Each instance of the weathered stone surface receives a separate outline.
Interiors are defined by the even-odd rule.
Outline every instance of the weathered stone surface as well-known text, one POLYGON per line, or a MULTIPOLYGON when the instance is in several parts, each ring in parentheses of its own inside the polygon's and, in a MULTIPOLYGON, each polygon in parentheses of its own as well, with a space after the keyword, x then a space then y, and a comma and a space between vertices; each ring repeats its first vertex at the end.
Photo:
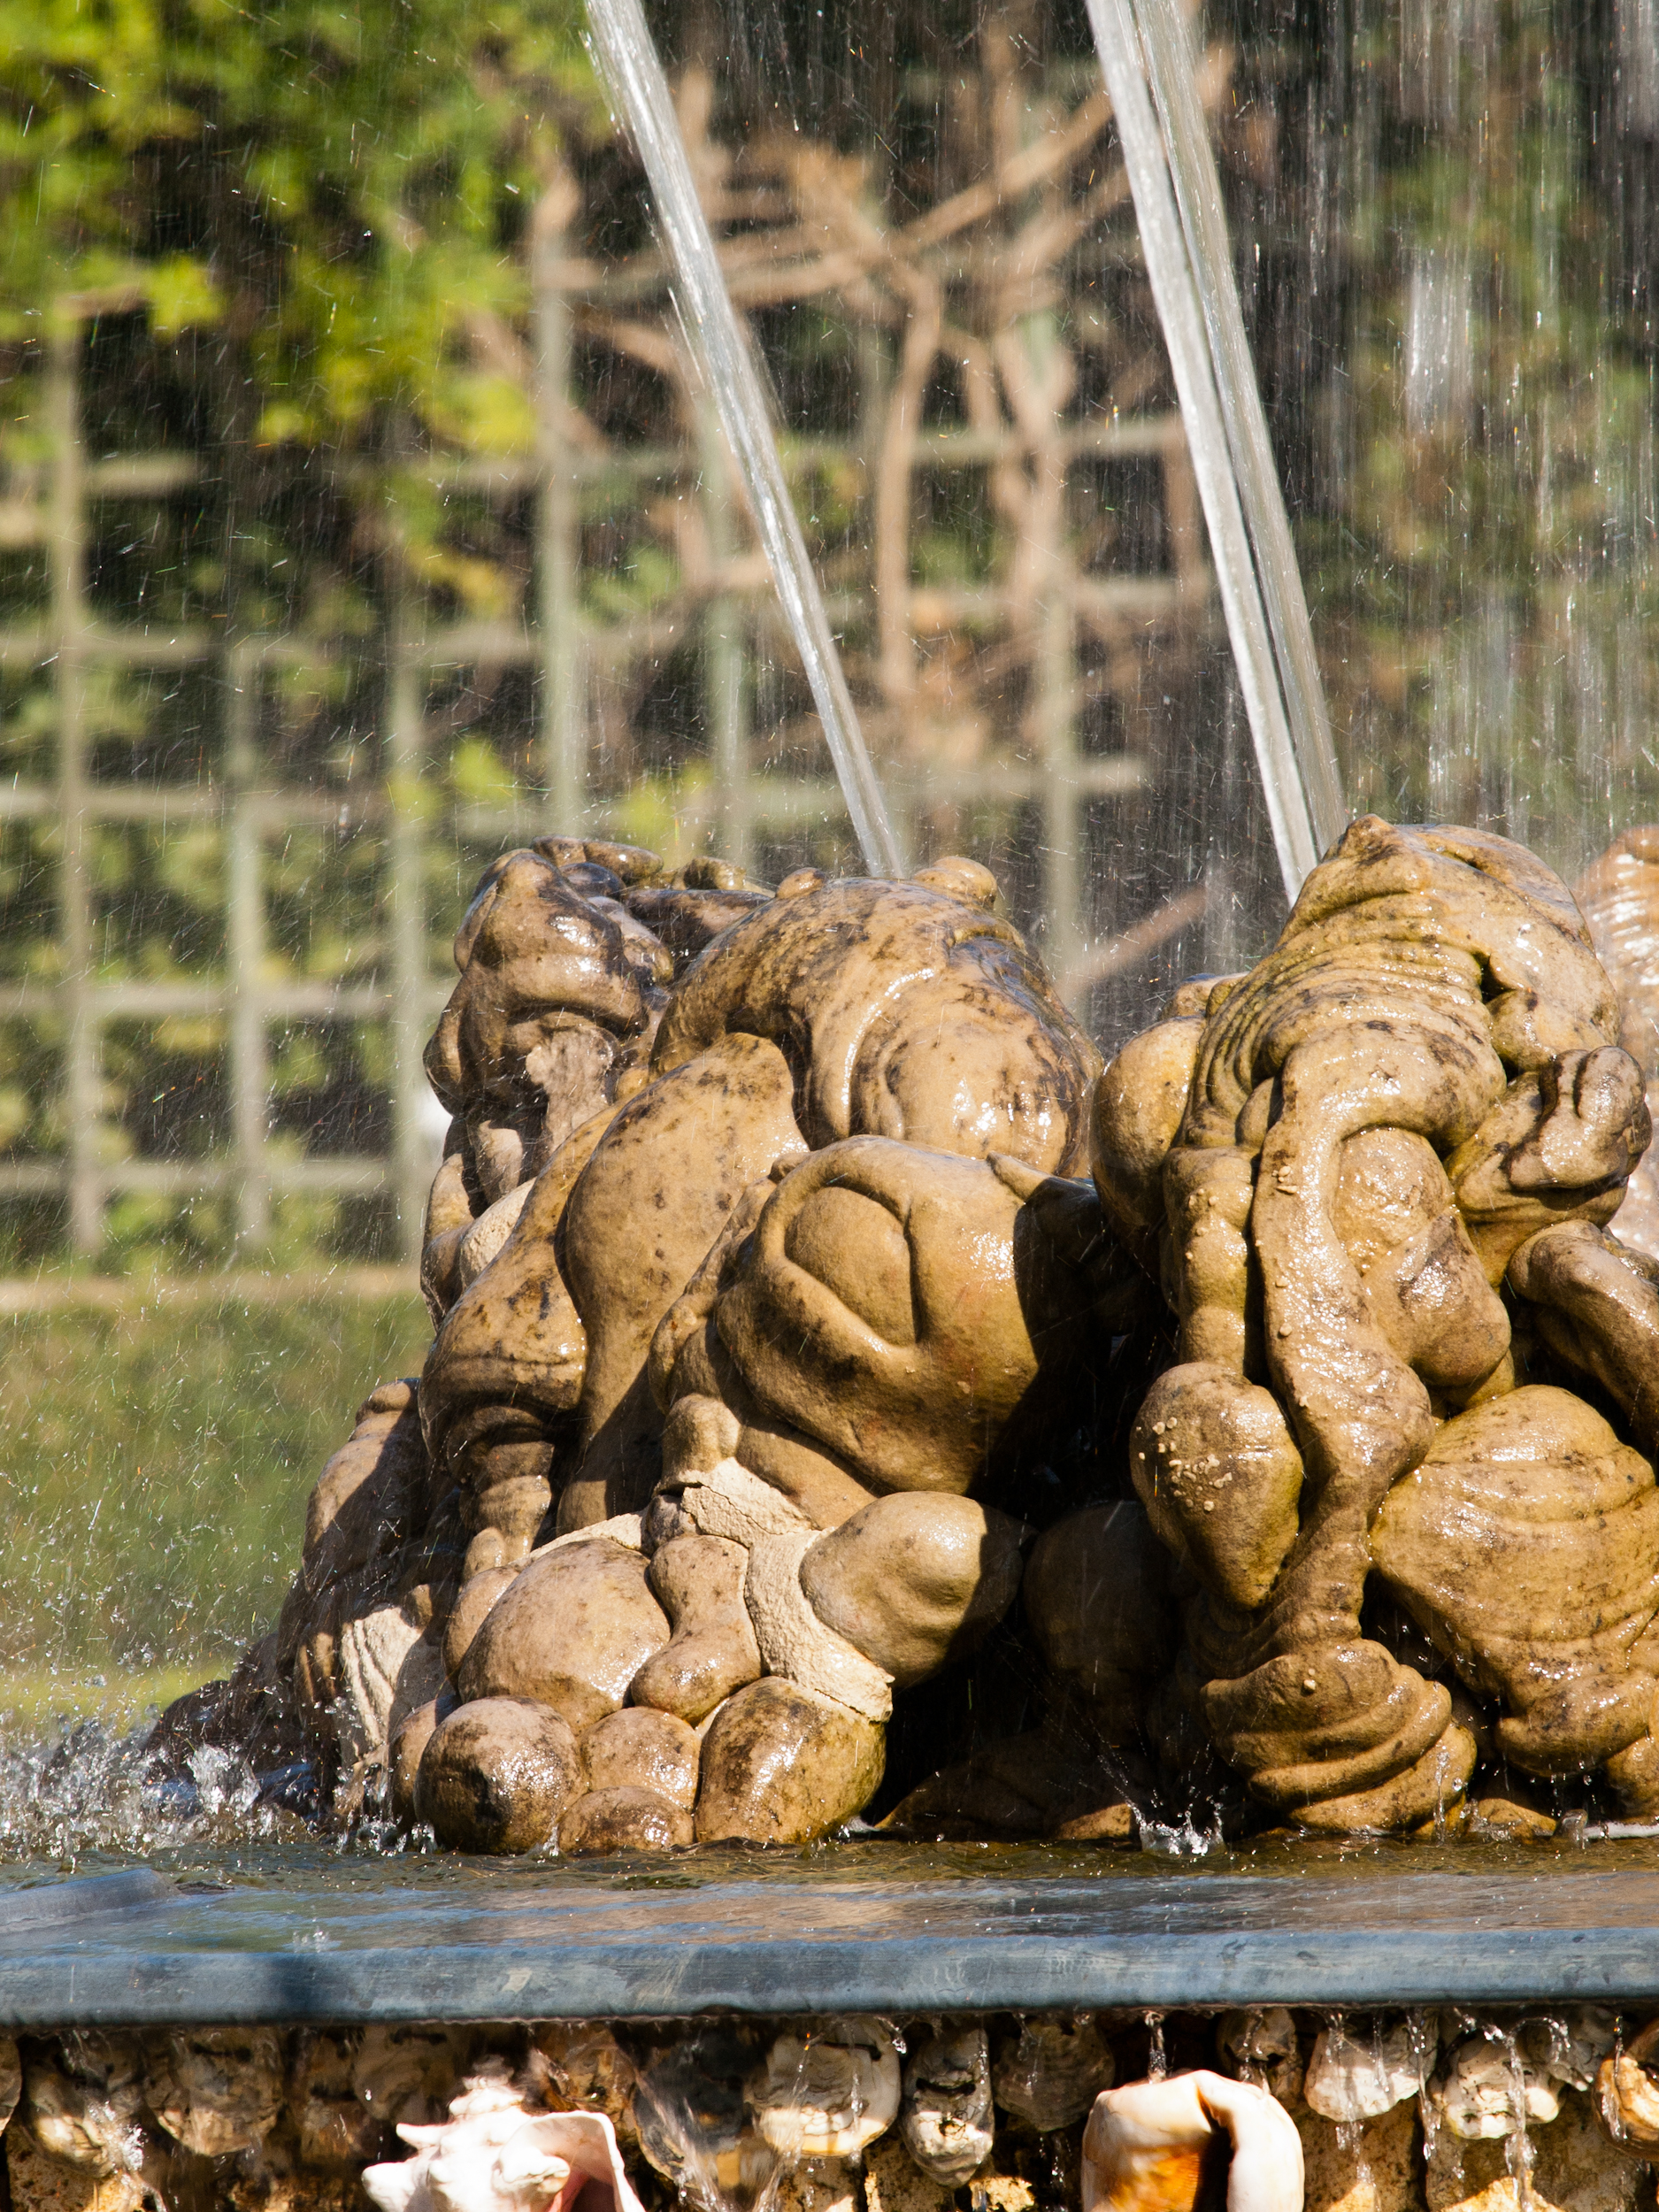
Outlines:
POLYGON ((855 881, 820 882, 735 926, 682 985, 657 1038, 655 1065, 676 1067, 738 1025, 795 1048, 804 1041, 808 1070, 798 1115, 808 1142, 818 1147, 864 1130, 957 1154, 1007 1151, 1046 1172, 1078 1171, 1089 1087, 1099 1059, 1011 927, 937 885, 855 881))
MULTIPOLYGON (((1530 2181, 1532 2201, 1561 2208, 1561 2212, 1634 2212, 1635 2206, 1651 2202, 1652 2168, 1632 2150, 1613 2144, 1595 2124, 1588 2096, 1569 2089, 1561 2094, 1559 2116, 1551 2123, 1528 2124, 1525 2147, 1532 2162, 1530 2181)), ((1429 2212, 1445 2212, 1474 2200, 1484 2200, 1483 2212, 1516 2212, 1518 2193, 1513 2173, 1517 2147, 1512 2138, 1463 2140, 1443 2129, 1437 2136, 1426 2164, 1425 2190, 1429 2212)))
POLYGON ((582 1735, 581 1747, 588 1787, 592 1791, 629 1786, 646 1788, 689 1810, 697 1794, 701 1744, 695 1729, 675 1717, 647 1707, 629 1706, 598 1721, 582 1735))
POLYGON ((561 1817, 558 1838, 561 1853, 567 1856, 594 1855, 628 1851, 660 1851, 689 1846, 695 1839, 695 1824, 689 1809, 655 1790, 635 1785, 622 1785, 588 1792, 572 1801, 561 1817))
POLYGON ((429 1740, 447 1709, 454 1709, 452 1692, 445 1701, 434 1698, 409 1715, 393 1734, 388 1748, 388 1778, 391 1809, 394 1819, 405 1825, 411 1824, 416 1817, 415 1806, 416 1788, 419 1764, 429 1740))
POLYGON ((588 1354, 580 1405, 583 1451, 581 1468, 560 1509, 562 1532, 644 1507, 660 1470, 661 1419, 644 1373, 653 1333, 717 1238, 743 1190, 765 1175, 774 1159, 800 1147, 790 1065, 775 1045, 750 1034, 733 1034, 664 1073, 623 1108, 603 1135, 570 1199, 561 1234, 565 1271, 588 1334, 588 1354))
POLYGON ((1020 1586, 1021 1525, 969 1499, 903 1492, 874 1501, 813 1543, 800 1563, 800 1585, 817 1614, 902 1687, 925 1680, 951 1659, 965 1655, 1004 1614, 1020 1586))
POLYGON ((866 1803, 879 1782, 884 1761, 881 1727, 824 1698, 771 1677, 736 1692, 718 1712, 704 1736, 695 1824, 698 1841, 740 1840, 761 1845, 804 1842, 849 1818, 866 1803))
MULTIPOLYGON (((1011 1609, 1022 1543, 1032 1548, 1024 1611, 1048 1666, 1016 1739, 955 1719, 927 1782, 907 1735, 902 1831, 1126 1839, 1202 1762, 1233 1770, 1217 1802, 1324 1832, 1536 1829, 1520 1775, 1585 1777, 1601 1810, 1659 1809, 1658 1271, 1606 1232, 1651 1130, 1636 1054, 1659 1068, 1659 1040, 1621 1008, 1565 887, 1527 852, 1486 833, 1363 818, 1312 872, 1275 949, 1246 974, 1194 979, 1104 1073, 971 861, 937 862, 908 885, 794 874, 770 899, 711 863, 675 877, 642 850, 552 838, 491 868, 456 940, 460 978, 431 1048, 434 1079, 453 1116, 429 1210, 425 1282, 441 1327, 419 1384, 377 1393, 314 1497, 303 1564, 260 1680, 265 1741, 316 1760, 342 1814, 401 1729, 394 1799, 407 1814, 440 1721, 434 1650, 470 1702, 531 1698, 581 1731, 623 1707, 710 1728, 722 1769, 702 1763, 699 1833, 813 1834, 867 1800, 893 1701, 956 1663, 1011 1609), (1118 1486, 1125 1450, 1139 1506, 1073 1508, 1118 1486)), ((684 1808, 686 1789, 619 1763, 582 1780, 572 1835, 620 1836, 630 1791, 684 1808)), ((248 1709, 244 1683, 171 1717, 172 1747, 248 1709)))
POLYGON ((14 2125, 6 2128, 0 2147, 4 2154, 12 2212, 139 2212, 150 2195, 141 2173, 122 2171, 104 2176, 85 2167, 70 2164, 42 2151, 24 2127, 14 2125))
POLYGON ((353 2171, 392 2151, 396 2142, 389 2113, 372 2108, 358 2097, 354 2083, 357 2036, 307 2031, 298 2037, 290 2069, 288 2102, 296 2134, 299 2160, 306 2167, 344 2172, 353 2171))
POLYGON ((100 2177, 135 2170, 141 2153, 144 2098, 142 2054, 134 2039, 90 2031, 70 2040, 32 2046, 24 2063, 17 2120, 48 2156, 100 2177))
MULTIPOLYGON (((1597 953, 1618 988, 1621 1003, 1620 1042, 1642 1069, 1650 1118, 1659 1125, 1659 827, 1643 824, 1621 834, 1572 887, 1597 953)), ((1659 1257, 1659 1161, 1651 1148, 1632 1170, 1624 1197, 1610 1225, 1622 1242, 1651 1257, 1659 1257)))
POLYGON ((1127 1499, 1066 1517, 1040 1538, 1032 1548, 1022 1586, 1025 1609, 1049 1667, 1083 1698, 1103 1742, 1114 1745, 1135 1738, 1147 1692, 1172 1665, 1179 1632, 1169 1593, 1169 1557, 1141 1506, 1127 1499))
POLYGON ((462 1585, 443 1631, 442 1653, 446 1672, 452 1681, 457 1678, 478 1632, 489 1612, 511 1585, 519 1569, 515 1565, 484 1568, 472 1573, 462 1585))
MULTIPOLYGON (((1135 1046, 1102 1083, 1100 1178, 1125 1235, 1160 1233, 1164 1287, 1180 1320, 1180 1366, 1157 1381, 1136 1433, 1133 1472, 1160 1533, 1205 1584, 1206 1601, 1188 1615, 1188 1707, 1258 1800, 1303 1825, 1331 1830, 1416 1826, 1456 1804, 1478 1754, 1447 1690, 1358 1627, 1376 1517, 1395 1486, 1445 1446, 1437 1417, 1479 1423, 1518 1381, 1502 1279, 1554 1351, 1593 1372, 1641 1425, 1640 1372, 1659 1346, 1659 1291, 1599 1235, 1649 1131, 1637 1069, 1620 1048, 1617 1001, 1564 886, 1524 849, 1477 832, 1400 829, 1363 818, 1310 876, 1277 949, 1247 975, 1210 988, 1180 1118, 1163 1158, 1160 1224, 1152 1180, 1193 1041, 1179 1022, 1135 1046)), ((1630 1658, 1647 1599, 1639 1555, 1628 1609, 1610 1616, 1599 1655, 1562 1649, 1548 1671, 1600 1676, 1582 1710, 1615 1713, 1595 1743, 1539 1682, 1524 1711, 1501 1711, 1523 1764, 1626 1759, 1612 1780, 1632 1803, 1659 1785, 1620 1708, 1652 1701, 1630 1658)), ((1555 1517, 1550 1540, 1594 1548, 1603 1501, 1574 1496, 1555 1517)), ((1479 1695, 1515 1703, 1522 1680, 1462 1645, 1458 1660, 1479 1695)), ((1525 1522, 1553 1479, 1516 1475, 1506 1525, 1525 1522)), ((1550 1633, 1547 1609, 1517 1591, 1511 1605, 1550 1633)))
POLYGON ((519 1853, 535 1848, 553 1838, 561 1812, 580 1787, 580 1756, 572 1731, 556 1713, 530 1701, 510 1697, 491 1697, 460 1706, 434 1729, 419 1762, 415 1793, 415 1811, 452 1848, 480 1852, 519 1853))
POLYGON ((1305 2108, 1295 2116, 1304 2158, 1305 2212, 1422 2212, 1425 2205, 1423 2150, 1415 2098, 1366 2120, 1339 2124, 1305 2108))
POLYGON ((1569 1391, 1528 1386, 1459 1415, 1441 1428, 1419 1467, 1392 1490, 1371 1531, 1372 1554, 1389 1583, 1441 1647, 1455 1654, 1472 1687, 1499 1690, 1507 1709, 1496 1730, 1501 1749, 1523 1770, 1548 1775, 1596 1766, 1645 1735, 1658 1684, 1631 1663, 1631 1647, 1659 1607, 1659 1493, 1649 1462, 1620 1441, 1602 1417, 1569 1391))
POLYGON ((352 2089, 358 2101, 385 2125, 403 2120, 419 2124, 440 2116, 453 2088, 457 2074, 457 2044, 465 2036, 431 2027, 370 2025, 360 2032, 352 2059, 352 2089))
POLYGON ((859 1138, 823 1149, 784 1178, 754 1231, 752 1257, 719 1297, 714 1314, 720 1340, 745 1384, 764 1408, 838 1455, 860 1479, 877 1487, 966 1492, 984 1471, 987 1441, 1006 1422, 1039 1371, 1022 1304, 1015 1232, 1023 1200, 992 1165, 876 1138, 859 1138), (901 1224, 909 1262, 901 1271, 904 1310, 875 1307, 872 1250, 901 1224), (818 1222, 818 1207, 834 1202, 834 1224, 818 1222))
POLYGON ((634 2062, 611 2028, 593 2022, 546 2022, 534 2027, 526 2075, 546 2105, 598 2111, 611 2120, 620 2144, 632 2152, 638 2149, 638 2131, 632 2108, 637 2075, 634 2062))
POLYGON ((644 1556, 604 1536, 559 1547, 534 1558, 489 1609, 457 1671, 457 1684, 465 1698, 531 1698, 557 1712, 573 1729, 581 1730, 621 1705, 640 1667, 669 1640, 669 1623, 649 1589, 644 1556))
POLYGON ((759 1678, 762 1660, 742 1592, 749 1555, 743 1546, 716 1537, 685 1534, 662 1544, 651 1557, 649 1583, 673 1627, 670 1641, 648 1659, 632 1681, 629 1694, 635 1706, 653 1707, 695 1727, 735 1689, 759 1678))
POLYGON ((870 2147, 864 2160, 864 2192, 866 2212, 949 2212, 955 2200, 956 2186, 925 2171, 913 2160, 904 2142, 896 2135, 888 2135, 870 2147))

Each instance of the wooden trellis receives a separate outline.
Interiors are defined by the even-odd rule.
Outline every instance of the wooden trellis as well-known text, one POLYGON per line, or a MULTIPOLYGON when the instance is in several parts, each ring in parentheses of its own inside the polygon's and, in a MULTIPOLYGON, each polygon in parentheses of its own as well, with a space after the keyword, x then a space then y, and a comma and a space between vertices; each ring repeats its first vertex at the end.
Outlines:
MULTIPOLYGON (((260 697, 281 672, 347 649, 311 634, 241 631, 232 603, 219 619, 176 626, 102 619, 88 592, 92 508, 144 510, 196 495, 212 478, 211 454, 88 452, 79 398, 82 329, 111 301, 60 301, 49 358, 50 456, 0 488, 0 538, 41 549, 50 566, 50 604, 0 633, 0 670, 51 672, 54 772, 0 786, 0 818, 50 830, 55 851, 54 931, 45 979, 0 986, 0 1019, 48 1025, 60 1051, 60 1144, 0 1161, 0 1199, 58 1201, 69 1248, 96 1255, 111 1202, 125 1192, 228 1197, 242 1246, 257 1248, 285 1192, 395 1195, 403 1250, 416 1243, 434 1145, 419 1053, 448 987, 447 944, 455 916, 427 898, 434 858, 487 850, 557 827, 616 834, 626 807, 595 770, 595 695, 611 675, 699 641, 707 772, 679 804, 682 842, 748 863, 842 814, 829 770, 779 769, 755 720, 753 668, 787 658, 777 613, 704 416, 671 442, 628 446, 572 434, 582 403, 572 353, 578 328, 664 297, 662 271, 648 262, 620 278, 592 269, 549 232, 534 250, 533 376, 540 426, 538 451, 503 464, 436 456, 359 488, 381 506, 390 546, 379 638, 351 649, 380 662, 379 773, 346 789, 288 776, 261 745, 260 697), (96 943, 91 841, 99 824, 211 825, 224 852, 224 956, 211 977, 150 979, 118 972, 96 943), (371 979, 339 981, 282 973, 270 956, 265 881, 270 847, 298 826, 356 829, 378 841, 388 922, 371 979), (434 489, 532 511, 531 583, 517 618, 434 622, 396 561, 397 488, 414 470, 434 489), (204 1155, 149 1156, 112 1145, 102 1066, 111 1023, 203 1018, 222 1025, 228 1106, 222 1141, 204 1155), (269 1047, 273 1028, 302 1021, 380 1025, 388 1041, 388 1139, 371 1148, 330 1152, 273 1142, 269 1047), (533 773, 511 804, 434 807, 430 793, 427 696, 443 672, 488 666, 534 678, 533 773), (191 669, 212 675, 224 721, 215 764, 194 780, 112 780, 89 764, 88 697, 101 675, 191 669), (633 510, 664 495, 702 516, 708 570, 664 610, 608 618, 584 595, 584 521, 598 501, 633 510)), ((905 349, 871 343, 866 324, 858 357, 867 371, 854 434, 795 434, 787 457, 798 480, 824 466, 862 472, 866 487, 996 471, 1025 471, 1047 539, 1021 547, 1026 563, 1022 744, 986 743, 973 757, 925 757, 876 741, 895 813, 919 852, 940 807, 1024 809, 1034 820, 1045 953, 1066 994, 1082 1003, 1091 982, 1202 915, 1202 891, 1103 939, 1090 932, 1083 879, 1085 812, 1099 798, 1134 791, 1153 772, 1133 745, 1091 749, 1079 740, 1079 634, 1087 627, 1189 641, 1210 619, 1210 586, 1179 419, 1164 404, 1138 412, 1033 400, 979 420, 928 421, 905 349), (1067 501, 1079 470, 1122 462, 1150 463, 1160 477, 1167 560, 1154 572, 1087 573, 1073 556, 1067 501)), ((869 664, 895 669, 902 721, 905 657, 921 639, 1008 621, 1008 578, 943 584, 881 572, 880 547, 868 574, 830 586, 836 626, 870 640, 869 664)), ((1019 188, 1060 204, 1064 164, 1031 159, 1019 188)), ((739 302, 764 297, 751 238, 733 249, 739 302)), ((1071 108, 1071 141, 1087 147, 1105 119, 1071 108)), ((797 245, 795 266, 848 249, 830 238, 797 245)), ((1125 256, 1121 211, 1112 254, 1125 256)))

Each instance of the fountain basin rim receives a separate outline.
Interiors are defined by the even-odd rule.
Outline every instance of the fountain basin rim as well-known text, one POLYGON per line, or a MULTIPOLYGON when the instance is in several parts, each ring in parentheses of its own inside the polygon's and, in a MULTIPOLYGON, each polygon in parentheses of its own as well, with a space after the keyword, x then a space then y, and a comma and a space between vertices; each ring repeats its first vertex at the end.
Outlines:
POLYGON ((1533 1874, 1432 1874, 1297 1881, 1252 1875, 828 1881, 730 1878, 672 1886, 563 1879, 557 1868, 457 1897, 389 1875, 341 1889, 314 1879, 210 1890, 165 1884, 130 1907, 19 1916, 33 1892, 0 1884, 0 2025, 6 2028, 675 2017, 700 2014, 964 2013, 1296 2005, 1647 2003, 1659 1997, 1659 1870, 1580 1874, 1550 1867, 1533 1874))

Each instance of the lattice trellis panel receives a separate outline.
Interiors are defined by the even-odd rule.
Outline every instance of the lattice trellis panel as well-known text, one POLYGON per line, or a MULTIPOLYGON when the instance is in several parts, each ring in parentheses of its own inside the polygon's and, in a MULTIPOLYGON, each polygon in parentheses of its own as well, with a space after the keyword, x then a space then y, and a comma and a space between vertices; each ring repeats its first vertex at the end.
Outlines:
MULTIPOLYGON (((12 778, 0 791, 11 897, 0 1002, 0 1202, 17 1219, 12 1257, 63 1246, 96 1256, 134 1218, 197 1210, 204 1253, 311 1240, 337 1250, 413 1246, 436 1142, 419 1056, 448 987, 447 941, 471 871, 505 843, 559 826, 720 853, 764 874, 810 855, 851 858, 841 803, 723 457, 684 363, 656 259, 607 271, 585 253, 580 179, 560 180, 561 227, 532 226, 533 319, 513 339, 539 428, 536 449, 505 459, 421 452, 340 477, 369 545, 357 612, 331 633, 326 597, 284 622, 230 574, 148 603, 130 560, 211 526, 217 543, 257 527, 212 450, 104 450, 85 394, 119 300, 62 301, 42 369, 47 438, 0 486, 0 549, 12 564, 0 661, 12 778)), ((1025 137, 933 209, 892 219, 875 165, 800 139, 728 153, 711 126, 712 87, 692 73, 681 104, 737 298, 748 310, 784 402, 787 456, 881 772, 913 852, 973 849, 1006 865, 1012 902, 1073 1001, 1205 918, 1202 886, 1113 897, 1113 805, 1156 785, 1216 629, 1193 487, 1148 311, 1104 100, 1085 73, 1025 103, 1025 137)))

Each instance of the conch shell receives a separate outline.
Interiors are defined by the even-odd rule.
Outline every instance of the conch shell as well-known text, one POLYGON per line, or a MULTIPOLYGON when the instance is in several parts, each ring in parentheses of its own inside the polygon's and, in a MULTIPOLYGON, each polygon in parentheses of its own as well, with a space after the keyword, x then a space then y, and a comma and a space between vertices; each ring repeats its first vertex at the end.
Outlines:
POLYGON ((1263 2089, 1204 2070, 1121 2086, 1101 2093, 1091 2112, 1082 2146, 1082 2212, 1192 2212, 1207 2160, 1231 2150, 1225 2195, 1226 2212, 1302 2212, 1304 2189, 1302 2148, 1295 2125, 1282 2106, 1263 2089))
POLYGON ((380 2212, 568 2212, 590 2180, 611 2190, 613 2212, 644 2212, 624 2172, 611 2122, 602 2115, 587 2112, 530 2112, 502 2062, 493 2061, 468 2078, 450 2104, 450 2119, 434 2125, 399 2124, 397 2132, 414 2150, 411 2158, 367 2167, 362 2177, 365 2192, 380 2212))

